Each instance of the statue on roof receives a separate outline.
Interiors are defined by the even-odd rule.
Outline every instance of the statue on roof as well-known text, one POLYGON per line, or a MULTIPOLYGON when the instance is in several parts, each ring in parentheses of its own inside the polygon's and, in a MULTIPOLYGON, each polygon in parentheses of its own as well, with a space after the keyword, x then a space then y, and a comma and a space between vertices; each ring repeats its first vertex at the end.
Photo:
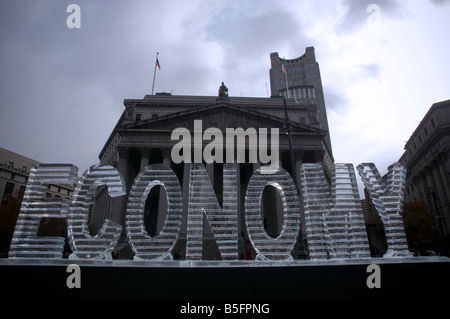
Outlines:
POLYGON ((219 89, 219 99, 227 100, 228 98, 228 89, 224 84, 224 82, 222 82, 222 84, 219 89))

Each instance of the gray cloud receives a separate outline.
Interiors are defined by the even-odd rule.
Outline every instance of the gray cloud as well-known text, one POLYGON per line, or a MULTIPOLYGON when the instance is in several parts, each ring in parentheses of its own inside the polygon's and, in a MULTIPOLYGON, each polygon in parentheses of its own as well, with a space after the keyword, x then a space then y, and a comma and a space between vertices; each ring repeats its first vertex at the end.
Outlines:
POLYGON ((0 28, 2 43, 0 47, 0 67, 2 74, 0 81, 0 146, 44 162, 67 162, 76 164, 82 170, 95 163, 99 152, 123 110, 122 100, 126 98, 142 98, 151 91, 156 50, 160 52, 161 71, 158 71, 155 90, 182 94, 215 95, 222 80, 238 79, 230 86, 230 92, 236 96, 243 88, 245 95, 255 73, 261 73, 261 92, 265 92, 264 84, 269 67, 269 45, 288 39, 278 35, 280 22, 285 27, 295 27, 295 21, 287 12, 288 22, 284 24, 278 11, 275 15, 276 21, 271 28, 264 29, 264 36, 259 39, 257 31, 264 27, 264 19, 269 18, 268 9, 247 21, 243 16, 236 18, 230 17, 220 0, 215 7, 210 1, 177 2, 121 1, 96 2, 81 0, 75 1, 81 8, 81 29, 69 29, 66 25, 67 14, 66 7, 74 1, 32 1, 17 0, 0 2, 0 28), (258 70, 242 70, 242 56, 248 61, 255 57, 262 61, 258 70), (222 21, 215 25, 212 21, 221 17, 222 21))
POLYGON ((246 15, 244 12, 236 16, 224 16, 219 19, 212 21, 209 30, 209 37, 223 44, 233 52, 241 56, 253 56, 261 54, 266 54, 271 48, 275 48, 284 42, 295 40, 301 38, 301 28, 296 18, 292 13, 282 9, 276 9, 253 15, 246 15))
POLYGON ((380 80, 381 68, 380 64, 372 63, 370 64, 366 64, 357 66, 357 70, 359 71, 360 75, 359 77, 374 79, 380 80))
POLYGON ((243 90, 243 95, 266 95, 265 83, 268 83, 268 75, 270 67, 269 53, 277 52, 289 58, 297 57, 304 53, 305 47, 313 45, 314 41, 304 33, 301 20, 295 13, 272 1, 257 2, 253 1, 240 1, 227 4, 221 11, 213 15, 205 29, 207 30, 206 39, 214 42, 221 47, 224 54, 223 64, 221 66, 224 71, 225 80, 230 81, 230 94, 240 95, 243 90), (254 84, 252 89, 249 83, 254 84))
POLYGON ((434 5, 443 6, 449 4, 450 4, 450 0, 430 0, 430 2, 434 4, 434 5))
MULTIPOLYGON (((66 25, 68 1, 19 1, 2 2, 0 9, 0 26, 2 42, 0 49, 0 67, 2 71, 0 86, 0 121, 1 129, 0 144, 4 147, 44 162, 56 161, 74 163, 82 170, 98 161, 97 155, 123 109, 122 100, 127 97, 143 97, 149 90, 145 90, 142 71, 145 66, 150 69, 149 48, 136 45, 132 36, 132 32, 136 25, 130 18, 135 13, 131 7, 121 7, 123 2, 112 1, 100 8, 88 1, 77 1, 81 8, 81 29, 68 29, 66 25), (147 65, 143 64, 145 54, 147 65)), ((146 87, 150 86, 149 79, 146 87)))
MULTIPOLYGON (((115 0, 103 1, 81 0, 0 0, 0 71, 0 146, 40 161, 73 163, 83 170, 98 161, 97 156, 123 110, 123 98, 142 98, 151 92, 156 50, 160 52, 159 58, 162 68, 157 74, 155 90, 177 94, 216 95, 221 81, 225 81, 232 95, 265 96, 270 64, 269 53, 277 51, 287 58, 295 58, 304 53, 305 47, 315 45, 319 62, 334 54, 319 47, 322 39, 314 40, 307 35, 309 15, 296 11, 287 3, 268 0, 253 1, 247 0, 234 1, 204 0, 182 1, 115 0), (81 6, 81 29, 66 28, 67 5, 75 3, 81 6)), ((364 24, 368 15, 366 8, 372 1, 344 0, 348 9, 336 31, 351 32, 364 24)), ((325 90, 327 105, 331 110, 341 110, 348 102, 340 83, 322 69, 322 79, 327 76, 329 85, 325 90)), ((381 68, 375 64, 352 66, 344 78, 355 80, 379 79, 381 68)), ((382 17, 402 19, 406 13, 401 1, 376 1, 382 11, 382 17)), ((311 1, 311 5, 321 15, 322 2, 311 1)), ((448 2, 434 0, 435 5, 448 2)))
POLYGON ((336 90, 337 89, 329 86, 325 86, 327 87, 324 87, 324 91, 326 106, 327 110, 336 111, 334 112, 340 113, 347 108, 348 99, 345 94, 344 92, 336 90))

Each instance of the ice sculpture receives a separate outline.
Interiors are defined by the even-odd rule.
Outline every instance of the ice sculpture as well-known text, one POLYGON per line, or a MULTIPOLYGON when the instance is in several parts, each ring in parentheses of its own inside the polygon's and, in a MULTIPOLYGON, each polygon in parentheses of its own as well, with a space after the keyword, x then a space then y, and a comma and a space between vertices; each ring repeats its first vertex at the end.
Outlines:
POLYGON ((388 167, 387 179, 382 178, 376 167, 373 163, 361 163, 357 168, 372 201, 382 221, 385 231, 388 249, 384 256, 389 257, 397 257, 412 256, 409 251, 403 222, 401 213, 402 213, 406 175, 406 167, 399 163, 395 163, 388 167))
POLYGON ((186 251, 186 259, 197 260, 202 260, 203 238, 203 216, 205 216, 210 226, 217 244, 220 253, 223 260, 236 260, 238 257, 238 237, 237 192, 237 183, 236 164, 231 164, 223 163, 223 203, 221 208, 218 201, 205 168, 203 164, 191 164, 189 184, 189 196, 186 251))
POLYGON ((134 259, 173 259, 171 251, 176 243, 180 230, 183 206, 180 186, 176 175, 170 168, 162 164, 153 164, 146 167, 144 171, 136 178, 131 189, 127 205, 126 218, 127 233, 131 247, 135 255, 134 259), (162 230, 160 233, 152 237, 147 233, 144 222, 145 205, 151 189, 158 185, 165 188, 167 204, 167 212, 162 230))
POLYGON ((75 190, 68 217, 68 240, 73 252, 69 257, 71 259, 83 258, 92 259, 111 259, 111 253, 120 237, 122 226, 110 220, 110 211, 103 212, 104 221, 103 225, 96 235, 92 236, 89 230, 89 220, 95 218, 93 209, 94 197, 97 188, 102 185, 106 185, 108 189, 108 194, 112 199, 126 194, 125 182, 117 170, 113 167, 109 165, 101 165, 97 164, 90 167, 82 176, 75 190))
POLYGON ((332 174, 331 192, 328 185, 321 163, 303 164, 300 169, 302 192, 304 207, 305 225, 310 259, 363 258, 370 257, 369 247, 354 170, 353 164, 335 164, 332 174))
POLYGON ((31 169, 18 218, 12 240, 9 253, 9 258, 62 258, 64 242, 64 237, 60 236, 39 236, 38 231, 41 223, 45 223, 53 219, 65 219, 69 209, 69 200, 61 197, 46 197, 47 188, 49 184, 74 184, 76 180, 78 168, 70 164, 37 164, 31 169))
POLYGON ((256 259, 263 260, 272 259, 270 260, 293 259, 291 253, 297 240, 300 230, 300 206, 298 200, 297 190, 291 175, 282 168, 280 166, 275 173, 270 175, 261 173, 261 167, 255 171, 248 184, 245 201, 245 219, 248 235, 251 243, 257 255, 256 259), (273 238, 268 235, 264 228, 261 213, 262 195, 264 188, 269 185, 275 187, 281 196, 283 208, 283 224, 282 229, 278 237, 273 238))

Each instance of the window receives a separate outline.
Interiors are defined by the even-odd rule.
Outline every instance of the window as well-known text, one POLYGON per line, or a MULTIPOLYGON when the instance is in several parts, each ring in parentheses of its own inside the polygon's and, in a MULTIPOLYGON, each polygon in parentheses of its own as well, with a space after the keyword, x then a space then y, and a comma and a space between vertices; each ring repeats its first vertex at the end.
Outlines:
POLYGON ((157 119, 158 118, 158 114, 157 113, 153 113, 152 115, 152 119, 157 119))
POLYGON ((428 136, 428 132, 426 127, 425 126, 424 131, 425 135, 428 136))
POLYGON ((433 119, 430 120, 430 121, 433 128, 435 127, 435 124, 433 119))
POLYGON ((135 120, 136 122, 141 120, 142 114, 138 113, 135 115, 135 120))
POLYGON ((22 201, 25 191, 26 187, 24 186, 20 186, 19 191, 18 197, 20 201, 22 201))
POLYGON ((5 188, 3 196, 1 203, 1 205, 6 205, 8 204, 11 197, 12 191, 13 193, 14 184, 9 182, 7 182, 5 188))

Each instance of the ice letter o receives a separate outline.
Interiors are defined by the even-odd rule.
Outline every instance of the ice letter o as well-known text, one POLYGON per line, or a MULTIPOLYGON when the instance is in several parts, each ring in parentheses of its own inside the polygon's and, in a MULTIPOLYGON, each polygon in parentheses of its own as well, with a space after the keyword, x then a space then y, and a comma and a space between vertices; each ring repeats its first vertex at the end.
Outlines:
POLYGON ((291 259, 291 253, 297 240, 300 229, 300 207, 296 187, 292 178, 288 172, 280 167, 275 173, 270 175, 262 173, 261 168, 256 170, 250 180, 247 189, 245 201, 245 221, 250 241, 257 254, 257 259, 270 259, 274 260, 291 259), (275 187, 278 191, 281 197, 283 205, 283 225, 279 236, 275 238, 270 237, 264 229, 260 212, 262 197, 262 192, 267 185, 275 187))
POLYGON ((83 258, 92 259, 112 259, 111 253, 120 237, 122 226, 110 220, 111 216, 111 210, 106 210, 101 212, 95 212, 95 214, 102 214, 102 216, 93 216, 94 199, 98 187, 104 185, 108 186, 108 198, 114 198, 126 195, 125 183, 122 177, 119 173, 113 166, 96 164, 90 167, 82 176, 75 190, 68 217, 68 239, 73 253, 68 258, 73 259, 83 258), (89 220, 98 217, 104 219, 100 229, 96 235, 91 235, 89 229, 89 220))
POLYGON ((146 167, 144 171, 136 178, 130 192, 127 208, 126 218, 127 234, 130 240, 130 244, 132 249, 135 254, 135 259, 173 259, 171 251, 176 243, 180 229, 182 217, 182 198, 180 186, 176 175, 170 168, 162 164, 153 164, 146 167), (158 185, 164 187, 167 197, 167 212, 162 230, 160 233, 152 237, 147 233, 144 222, 145 205, 149 194, 152 188, 158 185))

